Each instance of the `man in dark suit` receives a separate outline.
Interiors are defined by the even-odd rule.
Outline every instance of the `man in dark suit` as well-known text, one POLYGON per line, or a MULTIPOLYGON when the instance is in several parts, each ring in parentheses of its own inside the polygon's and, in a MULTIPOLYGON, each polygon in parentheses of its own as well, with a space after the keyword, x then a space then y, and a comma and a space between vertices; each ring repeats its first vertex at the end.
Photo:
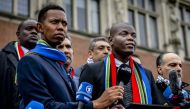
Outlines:
MULTIPOLYGON (((107 37, 103 37, 103 36, 101 37, 97 37, 92 39, 90 43, 88 51, 88 55, 89 55, 87 59, 87 63, 85 64, 95 63, 99 61, 100 61, 104 60, 104 56, 105 58, 109 53, 110 55, 111 49, 111 47, 108 41, 107 37)), ((75 73, 73 79, 77 87, 79 86, 79 79, 81 72, 82 71, 84 66, 86 66, 84 65, 86 64, 82 65, 79 67, 75 69, 75 73)))
MULTIPOLYGON (((18 70, 17 68, 18 76, 18 80, 19 90, 22 98, 21 105, 21 109, 22 109, 32 100, 42 103, 46 109, 77 109, 78 103, 75 99, 76 92, 76 88, 72 79, 68 76, 65 65, 67 61, 65 54, 61 51, 57 50, 56 47, 61 44, 61 42, 65 39, 67 32, 67 21, 65 12, 63 8, 57 5, 48 5, 39 12, 37 28, 41 34, 41 40, 39 40, 35 48, 30 51, 26 56, 22 58, 18 65, 18 70)), ((88 102, 84 104, 85 109, 92 109, 103 108, 110 104, 112 100, 113 101, 117 99, 122 98, 123 92, 123 88, 118 86, 119 87, 115 87, 109 88, 107 92, 106 90, 101 97, 96 100, 88 102), (113 91, 113 89, 117 89, 113 91)))
POLYGON ((18 87, 17 87, 15 78, 16 76, 16 70, 18 62, 24 55, 26 53, 31 49, 34 48, 39 38, 37 30, 37 21, 29 19, 26 20, 20 23, 17 29, 16 35, 18 40, 9 42, 0 52, 0 109, 19 109, 19 100, 18 87))
MULTIPOLYGON (((127 23, 119 23, 115 24, 111 27, 109 41, 112 48, 112 53, 103 61, 93 64, 86 65, 80 76, 80 83, 85 81, 90 83, 94 86, 94 90, 92 95, 92 99, 96 99, 101 95, 103 91, 112 86, 118 85, 119 84, 124 86, 125 90, 124 99, 118 101, 122 101, 118 104, 122 104, 125 108, 129 103, 151 104, 155 103, 156 104, 164 104, 163 98, 159 95, 156 93, 158 92, 155 82, 154 84, 154 79, 151 73, 147 73, 140 64, 137 63, 130 57, 134 52, 136 44, 136 34, 135 30, 132 26, 127 23)), ((113 105, 118 105, 117 103, 113 105)))
POLYGON ((157 69, 158 75, 156 82, 157 85, 159 90, 161 91, 164 96, 171 104, 171 105, 178 106, 190 107, 190 94, 184 89, 183 84, 186 83, 182 81, 183 74, 182 65, 182 61, 181 57, 176 54, 171 52, 172 53, 163 53, 158 56, 156 62, 157 69))

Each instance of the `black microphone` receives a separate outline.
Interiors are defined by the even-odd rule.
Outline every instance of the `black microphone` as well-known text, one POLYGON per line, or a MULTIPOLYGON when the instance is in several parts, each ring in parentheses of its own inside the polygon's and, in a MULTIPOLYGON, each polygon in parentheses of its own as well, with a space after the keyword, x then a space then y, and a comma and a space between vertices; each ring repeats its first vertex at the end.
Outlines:
POLYGON ((84 109, 84 104, 91 100, 92 99, 92 95, 93 85, 89 84, 91 83, 86 82, 82 82, 80 85, 78 90, 76 94, 76 100, 79 102, 78 107, 77 109, 84 109))
POLYGON ((171 87, 172 92, 174 95, 178 95, 180 90, 181 90, 181 86, 180 81, 178 77, 177 72, 176 70, 171 70, 169 73, 170 89, 171 87))
MULTIPOLYGON (((124 64, 120 65, 120 66, 117 71, 117 81, 118 85, 124 87, 124 85, 126 85, 129 81, 131 77, 131 67, 130 69, 129 65, 125 64, 124 64)), ((124 101, 122 100, 118 100, 113 104, 116 105, 121 105, 125 106, 124 103, 124 101)))
POLYGON ((123 64, 121 65, 120 66, 117 71, 117 82, 118 82, 120 86, 122 86, 126 85, 129 81, 131 77, 131 67, 130 69, 129 65, 123 64))

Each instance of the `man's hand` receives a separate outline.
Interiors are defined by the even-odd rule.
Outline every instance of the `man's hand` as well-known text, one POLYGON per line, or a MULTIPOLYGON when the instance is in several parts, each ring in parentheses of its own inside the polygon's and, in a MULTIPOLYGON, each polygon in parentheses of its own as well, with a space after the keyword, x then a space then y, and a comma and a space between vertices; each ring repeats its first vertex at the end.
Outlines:
MULTIPOLYGON (((124 89, 122 86, 113 86, 105 90, 101 96, 97 99, 91 102, 93 102, 93 108, 96 109, 103 109, 108 107, 113 103, 119 99, 123 99, 124 89)), ((118 109, 123 109, 121 108, 115 108, 118 109)))

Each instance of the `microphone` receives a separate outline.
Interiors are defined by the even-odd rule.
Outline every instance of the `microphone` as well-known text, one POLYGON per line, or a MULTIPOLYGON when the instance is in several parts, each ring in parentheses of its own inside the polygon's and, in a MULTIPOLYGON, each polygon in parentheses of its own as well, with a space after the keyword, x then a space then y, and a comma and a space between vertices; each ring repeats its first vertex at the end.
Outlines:
POLYGON ((170 85, 172 92, 174 95, 178 95, 181 88, 181 80, 178 76, 176 70, 171 70, 169 73, 169 77, 170 85))
POLYGON ((27 105, 25 109, 44 109, 44 105, 42 103, 35 101, 31 101, 31 103, 30 101, 28 105, 27 105))
POLYGON ((93 85, 89 84, 91 83, 86 82, 82 82, 80 85, 78 90, 76 94, 76 100, 79 102, 78 107, 77 109, 84 109, 84 104, 91 100, 92 99, 92 95, 93 85))
MULTIPOLYGON (((130 69, 129 65, 125 64, 124 64, 120 65, 120 66, 117 71, 117 81, 119 84, 117 85, 124 87, 124 85, 126 85, 129 81, 131 77, 131 67, 130 69)), ((120 105, 125 106, 124 103, 124 101, 122 100, 116 100, 118 101, 114 102, 114 105, 120 105)))
POLYGON ((117 80, 120 86, 122 86, 126 85, 129 81, 131 77, 131 67, 130 69, 129 65, 124 64, 120 65, 120 66, 117 71, 117 80))

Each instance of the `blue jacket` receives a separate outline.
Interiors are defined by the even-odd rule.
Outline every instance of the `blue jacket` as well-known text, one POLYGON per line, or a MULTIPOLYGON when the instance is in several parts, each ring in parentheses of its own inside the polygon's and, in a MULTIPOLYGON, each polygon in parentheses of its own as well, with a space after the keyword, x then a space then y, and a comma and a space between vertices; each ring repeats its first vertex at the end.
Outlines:
MULTIPOLYGON (((76 93, 76 88, 73 81, 69 78, 67 74, 64 66, 48 58, 34 54, 30 54, 22 58, 18 65, 18 69, 17 70, 18 74, 18 78, 19 90, 22 97, 21 106, 21 108, 23 108, 32 100, 34 100, 42 103, 46 109, 76 109, 78 105, 78 101, 77 103, 75 99, 76 93)), ((84 105, 87 109, 91 109, 92 107, 92 102, 90 102, 84 105)))

